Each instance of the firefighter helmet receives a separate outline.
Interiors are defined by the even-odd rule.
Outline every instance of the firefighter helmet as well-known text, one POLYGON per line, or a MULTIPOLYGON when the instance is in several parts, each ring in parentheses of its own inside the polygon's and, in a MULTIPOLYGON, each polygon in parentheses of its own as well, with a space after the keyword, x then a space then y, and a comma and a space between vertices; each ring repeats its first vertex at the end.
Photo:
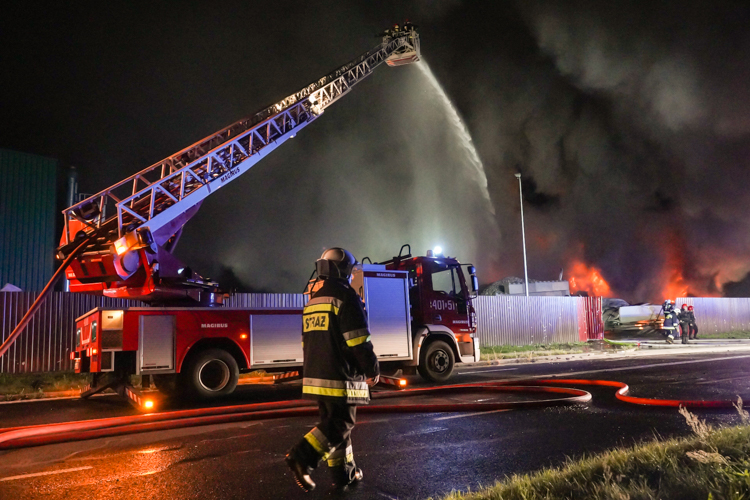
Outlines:
POLYGON ((682 309, 687 309, 688 307, 688 305, 686 304, 682 304, 682 309))
POLYGON ((688 310, 691 311, 695 310, 694 309, 694 308, 691 304, 689 307, 688 305, 688 310))
POLYGON ((355 258, 351 253, 344 249, 339 247, 334 247, 325 251, 317 261, 316 266, 318 276, 322 278, 329 278, 348 279, 351 274, 352 269, 357 262, 355 258))

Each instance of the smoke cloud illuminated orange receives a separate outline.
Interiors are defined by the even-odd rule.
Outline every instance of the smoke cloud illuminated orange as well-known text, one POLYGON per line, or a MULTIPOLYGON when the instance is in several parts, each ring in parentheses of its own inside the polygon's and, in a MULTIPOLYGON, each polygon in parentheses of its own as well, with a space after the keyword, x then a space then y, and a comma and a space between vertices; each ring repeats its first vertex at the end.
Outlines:
POLYGON ((571 293, 586 292, 591 296, 611 296, 611 290, 609 285, 606 280, 602 277, 600 270, 593 267, 589 267, 584 263, 580 261, 575 261, 568 272, 571 293))

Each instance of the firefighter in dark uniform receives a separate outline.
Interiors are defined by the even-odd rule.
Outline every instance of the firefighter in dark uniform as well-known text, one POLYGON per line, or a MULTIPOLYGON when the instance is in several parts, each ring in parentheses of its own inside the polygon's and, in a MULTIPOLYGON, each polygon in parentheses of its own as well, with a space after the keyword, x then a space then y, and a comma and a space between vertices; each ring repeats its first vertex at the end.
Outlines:
POLYGON ((350 285, 351 273, 356 261, 350 252, 340 248, 332 248, 324 252, 316 264, 318 277, 323 280, 322 287, 313 293, 303 312, 303 330, 302 335, 304 356, 303 385, 303 398, 317 400, 319 405, 320 423, 286 454, 286 462, 292 471, 298 484, 306 491, 314 490, 315 484, 309 475, 322 459, 332 468, 335 484, 343 489, 362 480, 362 470, 355 465, 351 441, 351 434, 356 418, 356 406, 370 401, 369 387, 375 385, 379 378, 379 365, 371 343, 367 320, 361 300, 350 285))
POLYGON ((688 305, 683 303, 681 310, 679 310, 678 314, 681 332, 681 340, 682 344, 687 344, 689 339, 690 325, 688 305))
POLYGON ((665 318, 662 327, 662 333, 666 338, 666 343, 672 344, 675 337, 675 332, 679 324, 679 319, 678 319, 673 305, 670 300, 666 300, 662 306, 665 318))
POLYGON ((690 331, 689 338, 693 339, 697 339, 698 329, 694 312, 694 308, 692 305, 688 307, 688 318, 690 331))

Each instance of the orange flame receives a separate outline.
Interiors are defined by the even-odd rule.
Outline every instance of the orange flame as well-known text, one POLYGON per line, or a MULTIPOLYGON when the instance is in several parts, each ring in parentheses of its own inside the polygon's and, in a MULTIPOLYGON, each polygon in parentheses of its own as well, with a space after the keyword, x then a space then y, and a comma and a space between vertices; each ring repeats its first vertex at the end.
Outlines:
POLYGON ((663 279, 667 282, 662 291, 663 300, 669 299, 673 300, 679 297, 686 297, 688 293, 688 284, 684 278, 682 270, 685 268, 685 255, 680 249, 685 247, 679 235, 669 239, 670 243, 666 250, 666 268, 663 274, 663 279))
POLYGON ((677 271, 673 271, 667 284, 663 289, 662 294, 664 300, 668 299, 673 300, 680 297, 687 297, 689 288, 683 277, 681 272, 677 271))
POLYGON ((571 289, 571 293, 582 292, 586 292, 590 295, 595 296, 611 296, 611 291, 610 286, 602 276, 600 270, 596 268, 587 266, 586 264, 580 261, 575 261, 568 273, 570 277, 569 281, 571 289))

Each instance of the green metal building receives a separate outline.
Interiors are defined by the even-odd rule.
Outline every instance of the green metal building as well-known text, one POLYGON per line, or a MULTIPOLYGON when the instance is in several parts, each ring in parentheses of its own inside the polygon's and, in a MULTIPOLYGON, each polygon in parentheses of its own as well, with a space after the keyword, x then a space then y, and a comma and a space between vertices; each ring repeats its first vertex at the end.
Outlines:
POLYGON ((15 285, 25 291, 41 291, 54 272, 54 252, 56 247, 55 228, 57 176, 58 161, 54 159, 36 155, 0 149, 0 288, 7 284, 15 285))

